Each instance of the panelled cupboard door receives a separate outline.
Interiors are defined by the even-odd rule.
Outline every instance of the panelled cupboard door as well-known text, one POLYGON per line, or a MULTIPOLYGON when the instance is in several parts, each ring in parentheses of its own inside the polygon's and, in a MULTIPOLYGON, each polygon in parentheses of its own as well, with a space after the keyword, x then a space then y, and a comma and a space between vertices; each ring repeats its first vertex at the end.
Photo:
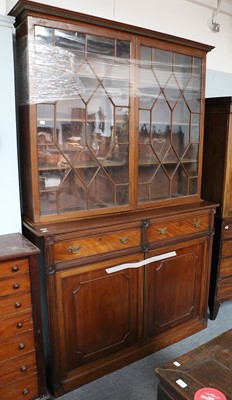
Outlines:
POLYGON ((175 256, 169 258, 154 262, 146 266, 146 288, 145 311, 145 336, 147 340, 159 334, 181 325, 187 321, 204 318, 204 309, 205 299, 207 292, 207 283, 206 255, 208 244, 208 238, 196 240, 191 243, 184 244, 184 243, 174 246, 171 250, 176 252, 175 256))
MULTIPOLYGON (((60 334, 61 362, 64 376, 69 372, 87 363, 92 363, 121 350, 133 345, 137 344, 139 339, 140 323, 139 315, 142 296, 140 292, 142 285, 141 279, 142 279, 141 269, 127 269, 109 274, 105 271, 107 267, 124 263, 122 259, 99 263, 86 267, 77 268, 70 270, 56 273, 57 291, 58 311, 60 318, 60 334)), ((126 257, 127 262, 136 262, 142 260, 142 255, 126 257)))

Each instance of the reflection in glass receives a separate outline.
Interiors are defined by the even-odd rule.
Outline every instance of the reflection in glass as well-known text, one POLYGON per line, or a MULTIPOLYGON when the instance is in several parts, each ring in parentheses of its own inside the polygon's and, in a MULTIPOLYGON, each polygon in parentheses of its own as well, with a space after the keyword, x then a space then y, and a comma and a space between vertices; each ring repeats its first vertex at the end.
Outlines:
MULTIPOLYGON (((64 30, 54 30, 50 28, 43 30, 37 27, 36 34, 43 42, 47 41, 55 51, 54 53, 65 51, 65 56, 69 55, 72 62, 72 72, 81 84, 82 90, 70 93, 70 87, 65 96, 65 85, 60 88, 62 95, 51 103, 48 95, 47 101, 37 105, 37 134, 39 169, 39 184, 41 208, 41 215, 60 214, 75 211, 82 211, 125 206, 129 205, 129 129, 130 107, 130 66, 128 62, 130 55, 130 42, 64 30)), ((59 87, 55 89, 58 94, 59 87)))
POLYGON ((139 203, 189 196, 197 194, 200 124, 201 100, 201 60, 188 55, 167 51, 141 45, 139 77, 139 126, 138 130, 139 144, 138 186, 139 203))

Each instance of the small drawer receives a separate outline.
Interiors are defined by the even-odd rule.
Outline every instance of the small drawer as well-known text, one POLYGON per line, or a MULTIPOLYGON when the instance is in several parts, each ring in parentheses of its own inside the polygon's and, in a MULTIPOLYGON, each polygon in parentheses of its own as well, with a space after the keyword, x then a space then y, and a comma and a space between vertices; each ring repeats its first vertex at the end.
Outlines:
POLYGON ((54 245, 54 261, 56 262, 63 261, 90 256, 95 254, 99 254, 116 250, 120 250, 140 245, 140 228, 135 230, 123 231, 112 233, 104 234, 96 236, 91 236, 79 239, 60 242, 54 245))
POLYGON ((7 338, 13 336, 26 332, 33 329, 33 324, 32 313, 29 311, 25 311, 27 312, 22 312, 6 316, 7 317, 1 317, 0 320, 0 346, 2 341, 3 341, 7 338))
POLYGON ((26 259, 16 260, 8 262, 1 262, 0 265, 0 277, 12 276, 16 276, 19 274, 29 272, 29 267, 28 260, 26 259))
POLYGON ((4 343, 5 344, 0 346, 0 362, 7 360, 11 358, 20 356, 34 350, 34 335, 33 331, 28 331, 28 332, 5 339, 4 343))
POLYGON ((148 242, 158 241, 162 240, 169 239, 176 237, 184 236, 188 234, 193 234, 201 232, 209 229, 210 217, 207 213, 207 215, 202 215, 194 217, 190 217, 185 219, 180 219, 176 221, 164 220, 158 223, 152 224, 148 227, 148 242))
POLYGON ((0 292, 1 296, 18 293, 19 294, 22 292, 26 291, 30 291, 30 282, 29 275, 28 273, 26 274, 20 274, 17 276, 13 276, 6 278, 0 278, 0 292))
POLYGON ((220 300, 232 299, 232 276, 230 277, 218 280, 217 298, 220 300))
POLYGON ((232 258, 232 240, 225 240, 227 241, 223 241, 222 244, 221 253, 221 257, 229 257, 231 256, 232 258))
POLYGON ((20 400, 28 400, 33 399, 38 397, 38 387, 37 376, 38 375, 34 374, 15 383, 5 386, 0 389, 0 399, 3 400, 11 400, 15 399, 20 400))
POLYGON ((232 224, 231 222, 227 222, 229 223, 226 223, 222 229, 222 236, 225 238, 229 238, 231 237, 232 239, 232 224))
POLYGON ((22 311, 27 310, 31 310, 32 306, 31 301, 31 296, 30 292, 26 292, 28 293, 15 293, 14 295, 10 295, 2 297, 0 297, 0 316, 1 316, 13 313, 19 313, 22 311))
POLYGON ((227 276, 232 275, 232 257, 227 257, 229 258, 222 258, 220 262, 219 271, 220 278, 222 276, 227 276))
POLYGON ((13 382, 15 382, 20 379, 26 378, 28 376, 36 373, 37 372, 35 351, 32 352, 3 362, 1 366, 0 381, 0 388, 1 388, 13 382))

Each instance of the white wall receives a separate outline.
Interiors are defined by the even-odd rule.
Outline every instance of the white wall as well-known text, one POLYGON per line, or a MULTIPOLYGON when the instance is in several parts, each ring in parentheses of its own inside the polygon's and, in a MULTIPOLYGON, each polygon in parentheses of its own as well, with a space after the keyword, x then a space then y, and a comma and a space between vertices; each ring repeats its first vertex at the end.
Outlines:
POLYGON ((16 232, 21 232, 21 219, 20 214, 19 191, 18 168, 16 136, 15 102, 13 56, 12 33, 14 18, 5 16, 0 16, 0 52, 1 56, 0 69, 0 114, 1 118, 0 129, 0 182, 1 186, 0 207, 0 234, 16 232))
MULTIPOLYGON (((96 1, 88 0, 65 0, 40 0, 41 3, 94 15, 105 18, 122 22, 166 33, 215 46, 214 50, 208 54, 207 61, 207 68, 214 70, 232 73, 232 0, 222 0, 222 11, 217 14, 217 21, 220 25, 220 33, 214 33, 209 27, 217 2, 216 0, 146 0, 139 1, 131 0, 100 0, 96 1)), ((6 11, 8 12, 18 0, 6 0, 6 11)))
MULTIPOLYGON (((217 21, 220 25, 220 33, 213 33, 209 27, 213 13, 217 5, 217 0, 144 0, 140 1, 130 0, 65 0, 40 0, 41 3, 47 4, 126 23, 205 43, 216 47, 207 56, 206 97, 232 95, 232 0, 222 0, 222 9, 217 16, 217 21)), ((2 192, 0 198, 0 232, 19 231, 20 212, 19 207, 17 161, 16 150, 15 127, 13 76, 12 45, 10 35, 11 31, 9 28, 0 34, 0 43, 1 59, 5 61, 0 63, 0 85, 3 85, 7 92, 0 91, 0 109, 6 124, 1 123, 0 134, 0 175, 2 192)), ((16 4, 17 0, 0 0, 0 13, 8 14, 12 7, 16 4)))

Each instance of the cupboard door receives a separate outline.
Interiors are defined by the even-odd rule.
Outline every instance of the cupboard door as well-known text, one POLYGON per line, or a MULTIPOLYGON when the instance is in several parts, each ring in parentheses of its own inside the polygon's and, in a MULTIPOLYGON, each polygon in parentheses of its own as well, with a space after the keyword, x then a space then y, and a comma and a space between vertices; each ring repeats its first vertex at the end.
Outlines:
POLYGON ((206 261, 207 239, 201 239, 190 244, 173 247, 172 250, 176 252, 176 256, 149 264, 146 268, 146 289, 145 312, 145 334, 147 339, 182 324, 187 321, 197 318, 202 318, 202 305, 204 308, 206 296, 206 261))
MULTIPOLYGON (((140 320, 139 315, 140 306, 139 305, 140 290, 139 277, 142 273, 136 269, 129 269, 110 274, 106 272, 105 268, 125 262, 121 259, 118 261, 97 263, 85 268, 78 268, 71 270, 57 273, 57 296, 59 308, 61 340, 62 366, 65 371, 65 373, 87 363, 102 359, 106 356, 130 346, 135 345, 138 341, 140 320)), ((130 262, 141 260, 141 254, 137 257, 125 257, 130 262)))
POLYGON ((140 46, 139 107, 139 123, 138 142, 139 146, 138 185, 138 203, 141 204, 170 199, 174 200, 183 197, 199 195, 199 166, 201 111, 202 59, 178 52, 156 48, 154 42, 151 47, 145 43, 140 46))
POLYGON ((116 38, 111 32, 110 37, 97 34, 83 33, 81 28, 73 27, 73 31, 35 25, 35 49, 36 61, 38 65, 36 78, 40 81, 40 92, 35 94, 35 99, 37 119, 37 145, 39 180, 40 212, 41 216, 52 214, 66 214, 72 212, 82 212, 129 206, 129 147, 130 89, 130 69, 131 43, 127 35, 124 40, 116 38), (55 83, 51 86, 51 68, 53 72, 53 78, 55 83), (43 58, 47 58, 47 63, 42 62, 43 58))

